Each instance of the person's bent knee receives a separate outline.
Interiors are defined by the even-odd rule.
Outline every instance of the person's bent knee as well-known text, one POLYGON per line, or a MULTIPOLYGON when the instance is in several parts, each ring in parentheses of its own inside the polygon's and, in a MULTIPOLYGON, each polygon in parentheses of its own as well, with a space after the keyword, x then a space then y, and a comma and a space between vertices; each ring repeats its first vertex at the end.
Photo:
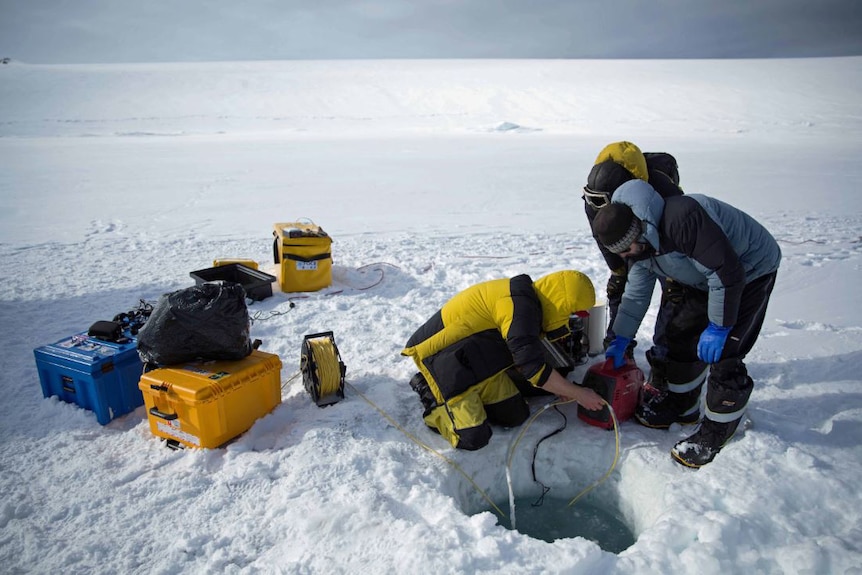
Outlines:
POLYGON ((459 429, 457 432, 459 440, 455 448, 473 451, 487 446, 493 433, 490 425, 486 421, 479 426, 466 429, 459 429))
POLYGON ((517 395, 496 403, 484 406, 488 419, 491 423, 505 427, 515 427, 520 425, 527 420, 530 414, 529 407, 521 395, 517 395))

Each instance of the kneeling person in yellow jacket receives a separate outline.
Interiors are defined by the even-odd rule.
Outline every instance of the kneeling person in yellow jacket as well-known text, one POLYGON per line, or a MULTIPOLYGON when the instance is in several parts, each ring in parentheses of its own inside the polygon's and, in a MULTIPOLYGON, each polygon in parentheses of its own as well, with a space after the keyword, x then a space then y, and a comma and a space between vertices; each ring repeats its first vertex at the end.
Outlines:
POLYGON ((602 408, 602 400, 594 391, 571 383, 546 362, 541 337, 567 327, 572 314, 588 310, 595 305, 595 291, 590 278, 578 271, 566 270, 547 275, 534 282, 528 275, 489 281, 474 285, 457 294, 411 336, 402 354, 413 358, 419 370, 409 383, 420 396, 424 409, 424 421, 457 448, 475 450, 487 445, 492 434, 490 423, 508 427, 520 425, 529 417, 529 409, 518 386, 526 383, 545 392, 576 401, 589 410, 602 408))

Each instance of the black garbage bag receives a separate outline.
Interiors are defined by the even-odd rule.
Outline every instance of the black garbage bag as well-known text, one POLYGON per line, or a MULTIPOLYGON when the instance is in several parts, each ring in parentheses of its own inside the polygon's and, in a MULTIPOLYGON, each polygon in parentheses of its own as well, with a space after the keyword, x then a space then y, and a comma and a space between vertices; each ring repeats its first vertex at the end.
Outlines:
POLYGON ((239 360, 251 354, 250 325, 244 290, 240 284, 229 282, 208 282, 161 296, 146 323, 137 334, 137 349, 142 362, 160 365, 168 365, 197 360, 239 360))

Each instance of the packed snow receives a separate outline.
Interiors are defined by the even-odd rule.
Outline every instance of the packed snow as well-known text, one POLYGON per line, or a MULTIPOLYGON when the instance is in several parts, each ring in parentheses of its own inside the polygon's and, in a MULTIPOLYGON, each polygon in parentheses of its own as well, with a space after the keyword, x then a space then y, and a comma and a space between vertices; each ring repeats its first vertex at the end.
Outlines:
MULTIPOLYGON (((46 66, 14 62, 0 66, 0 347, 0 493, 0 563, 6 573, 737 573, 862 574, 862 317, 858 294, 862 279, 862 114, 862 58, 785 60, 657 61, 338 61, 46 66), (670 460, 669 449, 693 429, 650 430, 628 420, 619 426, 620 455, 612 473, 582 500, 611 512, 631 530, 636 542, 618 554, 581 535, 548 541, 507 528, 485 497, 509 514, 506 468, 510 449, 513 492, 521 500, 536 499, 540 489, 530 473, 535 443, 560 425, 560 416, 547 409, 526 429, 496 429, 488 447, 476 452, 460 452, 423 426, 418 398, 406 383, 416 369, 400 352, 411 333, 457 291, 487 279, 578 268, 603 292, 608 272, 589 232, 579 192, 601 147, 623 139, 677 156, 684 190, 715 196, 750 213, 770 229, 785 254, 761 337, 746 361, 755 384, 744 429, 702 470, 688 470, 670 460), (188 274, 226 258, 252 259, 273 273, 272 224, 309 217, 333 237, 333 285, 315 293, 275 293, 250 305, 251 335, 282 360, 282 403, 224 448, 171 450, 150 431, 144 406, 101 427, 91 412, 42 394, 33 351, 194 282, 188 274), (297 376, 303 335, 332 330, 347 370, 344 400, 318 408, 297 376)), ((602 477, 614 462, 615 433, 584 424, 569 403, 565 430, 542 443, 534 461, 537 475, 548 488, 547 515, 602 477)), ((654 307, 639 331, 636 360, 643 368, 656 313, 654 307)), ((537 397, 530 406, 541 411, 549 399, 537 397)))

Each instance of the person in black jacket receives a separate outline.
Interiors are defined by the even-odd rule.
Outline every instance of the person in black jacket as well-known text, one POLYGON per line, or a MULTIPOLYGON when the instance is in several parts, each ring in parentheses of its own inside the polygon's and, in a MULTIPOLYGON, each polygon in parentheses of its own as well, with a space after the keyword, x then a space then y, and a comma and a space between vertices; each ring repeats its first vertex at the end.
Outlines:
MULTIPOLYGON (((607 249, 596 236, 593 223, 599 211, 610 203, 617 188, 626 182, 637 179, 647 182, 664 198, 683 195, 683 191, 679 185, 679 175, 676 159, 668 153, 643 153, 635 144, 625 141, 610 143, 599 153, 589 174, 583 195, 585 211, 598 246, 611 272, 606 288, 609 322, 603 347, 608 347, 615 337, 613 326, 627 281, 629 265, 623 258, 607 249)), ((662 298, 655 325, 652 348, 645 353, 650 366, 649 391, 667 389, 668 378, 688 377, 688 373, 681 373, 668 361, 668 349, 674 346, 673 335, 669 341, 668 328, 678 314, 680 304, 684 298, 685 286, 670 279, 662 279, 662 298)), ((648 418, 641 413, 638 422, 651 427, 667 427, 674 421, 666 422, 648 418)), ((693 411, 679 416, 679 423, 695 423, 700 413, 693 411)), ((686 341, 691 334, 679 331, 677 340, 686 341)), ((626 354, 631 357, 635 342, 631 341, 626 354)))
MULTIPOLYGON (((600 209, 610 203, 614 192, 623 183, 635 179, 646 181, 663 197, 682 195, 683 191, 679 185, 679 175, 675 158, 667 153, 644 153, 634 144, 625 140, 607 145, 599 154, 589 174, 583 195, 585 211, 592 230, 594 220, 600 209)), ((627 274, 627 262, 617 254, 610 252, 592 232, 597 244, 611 272, 607 287, 607 300, 609 315, 609 325, 612 326, 626 282, 627 274)), ((663 348, 663 337, 662 328, 665 322, 660 320, 656 324, 655 345, 663 348)), ((605 347, 613 340, 614 334, 610 326, 605 339, 605 347)), ((662 299, 676 299, 672 291, 680 286, 671 286, 666 289, 670 292, 662 299)), ((660 312, 660 316, 668 314, 660 312)))

